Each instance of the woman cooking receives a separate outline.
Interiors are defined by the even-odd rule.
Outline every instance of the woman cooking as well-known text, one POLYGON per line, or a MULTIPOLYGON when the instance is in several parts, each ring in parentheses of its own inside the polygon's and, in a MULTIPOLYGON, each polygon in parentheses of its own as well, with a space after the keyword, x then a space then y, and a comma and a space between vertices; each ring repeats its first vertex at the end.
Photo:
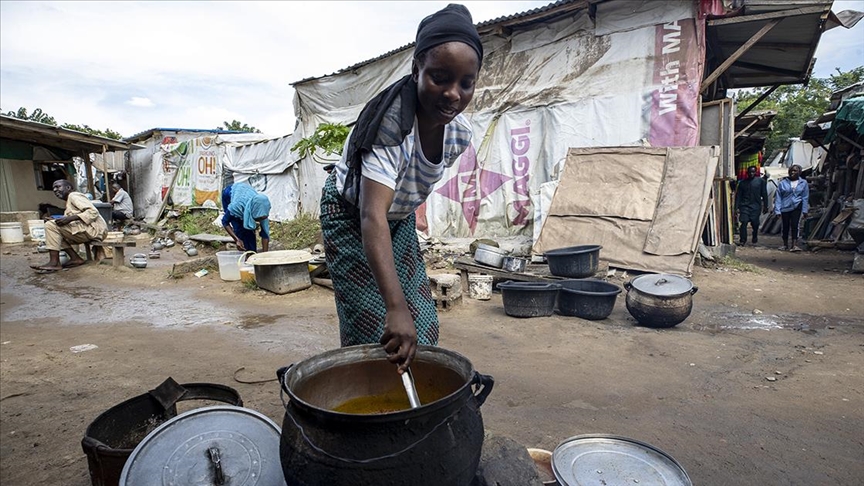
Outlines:
POLYGON ((259 224, 262 247, 262 251, 266 252, 269 248, 269 215, 271 204, 266 195, 259 193, 246 183, 236 183, 224 188, 222 195, 222 202, 224 214, 222 221, 223 226, 226 231, 233 239, 239 250, 244 251, 257 251, 255 230, 259 224))
POLYGON ((434 185, 471 143, 471 125, 461 114, 472 99, 483 56, 483 48, 469 12, 464 6, 452 4, 424 19, 418 27, 411 73, 391 85, 366 104, 346 142, 342 158, 326 181, 321 198, 321 220, 327 264, 334 285, 342 346, 380 342, 401 374, 407 369, 415 354, 417 344, 437 345, 439 324, 415 230, 415 210, 426 200, 434 185))

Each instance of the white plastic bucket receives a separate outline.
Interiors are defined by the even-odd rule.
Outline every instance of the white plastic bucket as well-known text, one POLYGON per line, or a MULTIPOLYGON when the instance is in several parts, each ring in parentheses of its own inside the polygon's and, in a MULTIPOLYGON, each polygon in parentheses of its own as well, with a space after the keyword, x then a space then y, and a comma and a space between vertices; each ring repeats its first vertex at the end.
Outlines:
POLYGON ((19 243, 24 241, 22 228, 22 224, 19 222, 7 222, 5 223, 0 223, 0 240, 5 243, 19 243))
POLYGON ((239 258, 243 252, 239 251, 222 251, 216 253, 219 268, 220 278, 226 281, 239 281, 241 277, 238 262, 239 258))
POLYGON ((28 220, 27 222, 31 241, 45 241, 45 222, 42 220, 28 220))
POLYGON ((469 296, 474 299, 479 300, 491 300, 493 276, 478 274, 468 274, 469 292, 469 296))

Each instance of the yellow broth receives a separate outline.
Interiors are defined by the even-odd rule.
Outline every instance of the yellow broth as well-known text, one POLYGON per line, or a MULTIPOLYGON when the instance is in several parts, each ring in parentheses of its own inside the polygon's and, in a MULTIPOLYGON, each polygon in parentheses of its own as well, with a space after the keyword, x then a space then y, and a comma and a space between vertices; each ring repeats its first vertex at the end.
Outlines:
POLYGON ((352 414, 382 414, 405 410, 410 408, 410 403, 407 397, 405 390, 396 390, 382 395, 362 396, 351 399, 339 405, 332 410, 336 412, 352 414))

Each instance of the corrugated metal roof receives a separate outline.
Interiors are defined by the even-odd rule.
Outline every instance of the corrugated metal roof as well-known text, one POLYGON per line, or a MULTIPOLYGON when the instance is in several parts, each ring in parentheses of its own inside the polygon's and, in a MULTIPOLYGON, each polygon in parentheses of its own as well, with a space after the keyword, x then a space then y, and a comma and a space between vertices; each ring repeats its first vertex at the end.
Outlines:
POLYGON ((709 50, 709 60, 713 66, 719 66, 770 22, 779 21, 777 25, 770 30, 731 65, 720 77, 718 81, 723 89, 806 83, 810 76, 815 59, 814 54, 829 15, 833 0, 787 0, 780 2, 773 0, 746 0, 743 9, 719 18, 715 17, 708 21, 707 35, 709 50))
POLYGON ((132 136, 123 138, 124 141, 131 142, 136 142, 149 139, 153 133, 158 131, 163 132, 182 132, 201 133, 224 134, 229 134, 246 133, 241 131, 214 129, 200 129, 178 128, 162 128, 158 127, 146 130, 133 135, 132 136))
MULTIPOLYGON (((478 32, 482 35, 500 28, 510 28, 518 26, 525 26, 544 21, 556 16, 586 8, 594 4, 601 3, 608 0, 560 0, 544 6, 518 13, 493 19, 476 24, 478 32)), ((373 58, 363 61, 327 75, 304 78, 289 85, 294 86, 318 79, 351 71, 411 48, 416 44, 412 42, 373 58)))

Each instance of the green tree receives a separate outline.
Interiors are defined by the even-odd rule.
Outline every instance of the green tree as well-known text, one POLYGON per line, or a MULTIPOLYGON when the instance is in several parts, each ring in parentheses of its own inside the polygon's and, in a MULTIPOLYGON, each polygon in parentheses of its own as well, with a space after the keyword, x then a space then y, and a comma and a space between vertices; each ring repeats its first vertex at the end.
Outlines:
MULTIPOLYGON (((16 111, 9 111, 5 115, 20 119, 32 121, 55 126, 58 125, 55 118, 45 113, 39 108, 35 109, 32 113, 28 114, 28 109, 21 107, 16 111)), ((89 134, 117 140, 119 140, 123 137, 118 133, 108 128, 104 130, 93 129, 87 125, 79 125, 67 123, 63 123, 60 127, 66 129, 73 130, 89 134)))
POLYGON ((216 130, 224 130, 245 132, 252 133, 261 133, 261 131, 255 127, 241 122, 235 119, 230 122, 224 121, 222 127, 217 127, 216 130))
POLYGON ((25 107, 21 107, 16 111, 10 111, 5 114, 19 119, 33 121, 45 124, 57 126, 57 124, 55 119, 46 113, 43 112, 41 108, 36 108, 30 115, 25 107))
POLYGON ((104 130, 93 129, 87 125, 79 125, 64 123, 61 128, 78 131, 92 135, 99 136, 116 140, 120 140, 122 137, 119 133, 107 128, 104 130))
MULTIPOLYGON (((830 97, 832 92, 858 82, 864 80, 864 66, 860 66, 844 73, 839 68, 827 78, 812 78, 807 85, 791 85, 781 86, 753 109, 758 111, 769 110, 778 112, 773 121, 773 130, 768 136, 765 146, 765 153, 770 156, 775 150, 785 148, 789 138, 799 137, 808 121, 814 120, 827 111, 830 106, 830 97)), ((743 111, 767 89, 759 90, 742 90, 737 94, 738 112, 743 111)))
POLYGON ((295 144, 291 150, 296 152, 302 157, 313 155, 316 149, 320 149, 324 151, 326 155, 341 154, 346 140, 350 130, 347 126, 337 123, 321 123, 316 129, 311 136, 302 139, 295 144))

